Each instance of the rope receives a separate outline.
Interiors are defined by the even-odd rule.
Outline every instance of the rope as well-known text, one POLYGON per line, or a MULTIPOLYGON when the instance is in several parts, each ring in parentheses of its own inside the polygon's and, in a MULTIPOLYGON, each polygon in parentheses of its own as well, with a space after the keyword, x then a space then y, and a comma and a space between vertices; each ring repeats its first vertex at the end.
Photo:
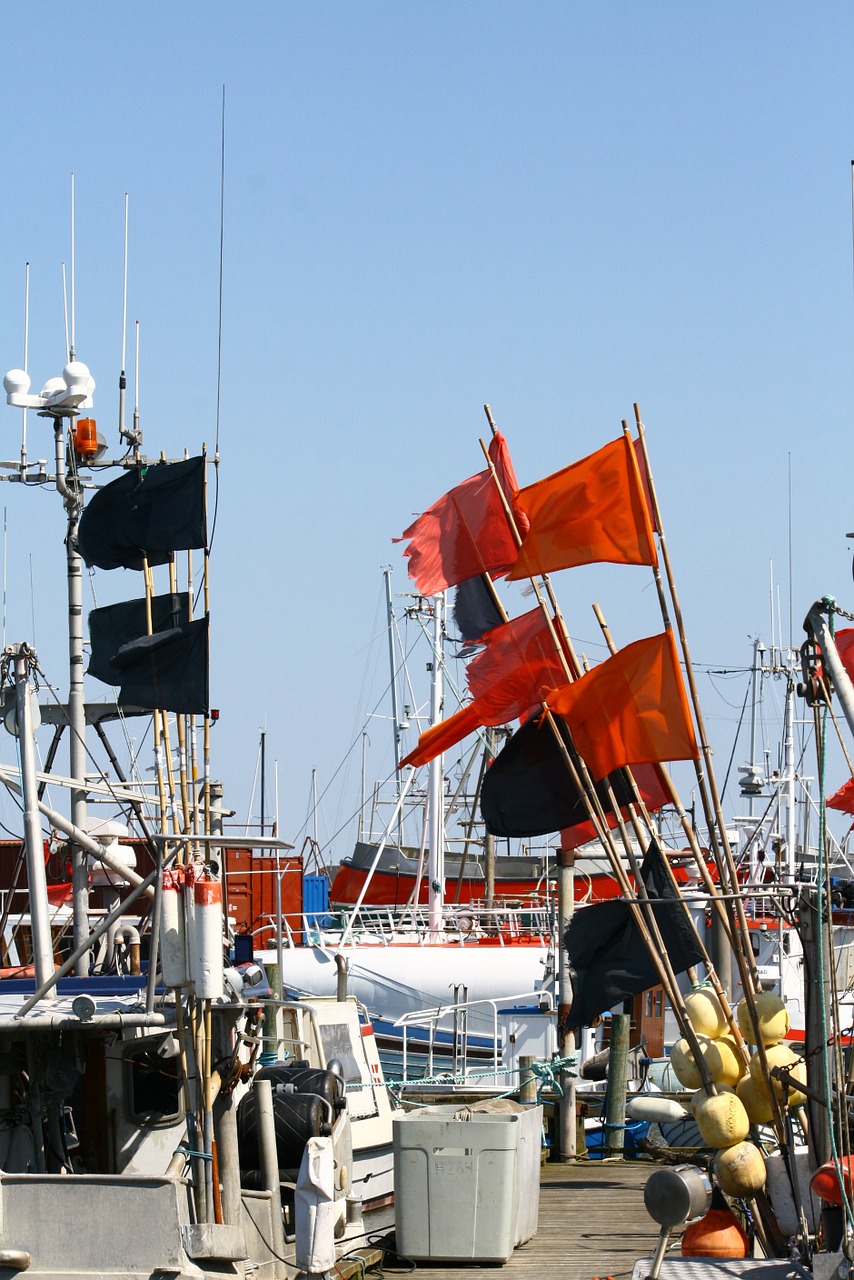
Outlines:
MULTIPOLYGON (((514 1096, 521 1088, 535 1080, 539 1080, 537 1093, 538 1099, 549 1085, 553 1088, 557 1097, 561 1099, 564 1095, 558 1079, 559 1074, 564 1073, 577 1079, 579 1054, 576 1052, 567 1057, 555 1057, 548 1062, 534 1062, 531 1067, 532 1074, 504 1092, 494 1096, 496 1100, 514 1096)), ((518 1067, 507 1067, 475 1072, 450 1073, 446 1072, 410 1080, 386 1080, 386 1087, 393 1098, 398 1101, 403 1091, 408 1085, 444 1085, 451 1084, 463 1086, 468 1082, 500 1076, 516 1076, 518 1067)), ((361 1084, 348 1085, 348 1089, 359 1089, 373 1086, 361 1084)), ((423 1106, 431 1104, 411 1103, 415 1106, 423 1106)))

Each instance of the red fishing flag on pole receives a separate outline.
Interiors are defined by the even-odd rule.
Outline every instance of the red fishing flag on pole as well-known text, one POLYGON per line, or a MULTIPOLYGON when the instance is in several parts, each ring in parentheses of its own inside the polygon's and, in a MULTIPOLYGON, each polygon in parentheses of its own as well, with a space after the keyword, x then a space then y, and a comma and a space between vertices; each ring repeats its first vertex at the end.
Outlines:
POLYGON ((854 815, 854 779, 849 779, 842 787, 826 800, 826 807, 846 813, 854 815))
POLYGON ((668 631, 630 644, 574 682, 548 694, 545 703, 568 723, 574 745, 596 781, 622 766, 682 759, 697 759, 699 754, 672 632, 668 631))
POLYGON ((465 675, 474 700, 454 715, 420 734, 418 745, 401 764, 422 765, 447 750, 479 727, 500 725, 521 716, 542 702, 545 692, 566 681, 566 669, 560 657, 549 624, 539 608, 488 631, 482 636, 486 648, 470 662, 465 675))
POLYGON ((597 452, 517 492, 514 500, 530 522, 515 563, 507 576, 514 580, 596 562, 657 565, 657 556, 648 501, 635 450, 629 435, 623 435, 597 452))
MULTIPOLYGON (((431 596, 470 578, 486 573, 502 577, 516 560, 517 548, 495 480, 489 468, 464 481, 442 497, 412 523, 395 542, 409 540, 403 554, 409 558, 408 572, 422 595, 431 596)), ((502 489, 510 504, 517 484, 506 440, 497 432, 489 444, 489 455, 502 489)), ((527 529, 527 521, 517 513, 520 534, 527 529)))

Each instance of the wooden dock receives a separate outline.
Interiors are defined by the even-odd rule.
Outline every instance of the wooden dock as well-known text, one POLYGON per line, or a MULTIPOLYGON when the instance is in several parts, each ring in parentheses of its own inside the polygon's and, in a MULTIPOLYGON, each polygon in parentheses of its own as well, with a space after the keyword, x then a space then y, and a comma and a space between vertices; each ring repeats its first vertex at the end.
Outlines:
MULTIPOLYGON (((594 1161, 573 1164, 549 1163, 542 1166, 538 1234, 516 1250, 504 1266, 474 1264, 418 1263, 415 1280, 464 1280, 489 1273, 491 1280, 539 1280, 591 1280, 595 1277, 630 1280, 635 1262, 654 1253, 659 1229, 647 1213, 643 1201, 643 1186, 657 1165, 646 1161, 594 1161)), ((397 1269, 386 1265, 387 1274, 397 1269)))

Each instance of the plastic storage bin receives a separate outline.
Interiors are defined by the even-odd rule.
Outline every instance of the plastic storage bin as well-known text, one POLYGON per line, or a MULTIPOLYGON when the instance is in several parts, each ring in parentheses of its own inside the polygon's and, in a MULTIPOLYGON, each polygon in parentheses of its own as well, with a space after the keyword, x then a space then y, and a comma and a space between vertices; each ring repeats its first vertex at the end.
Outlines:
POLYGON ((510 1113, 460 1109, 456 1106, 441 1106, 396 1118, 393 1127, 396 1251, 415 1260, 462 1260, 505 1263, 517 1245, 536 1232, 539 1197, 539 1157, 542 1111, 538 1106, 510 1113))

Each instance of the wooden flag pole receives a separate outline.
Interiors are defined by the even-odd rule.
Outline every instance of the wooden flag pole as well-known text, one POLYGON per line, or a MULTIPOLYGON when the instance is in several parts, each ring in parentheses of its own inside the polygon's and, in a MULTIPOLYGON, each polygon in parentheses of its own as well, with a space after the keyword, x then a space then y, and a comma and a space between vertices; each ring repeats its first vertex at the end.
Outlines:
MULTIPOLYGON (((204 719, 203 748, 203 785, 204 807, 204 835, 212 834, 211 817, 211 779, 210 746, 211 719, 208 706, 204 719)), ((204 611, 207 619, 210 614, 210 580, 209 569, 210 557, 208 544, 204 547, 203 570, 204 596, 204 611)), ((204 495, 205 527, 207 531, 207 478, 206 465, 204 465, 204 495)), ((206 445, 202 445, 202 456, 206 464, 206 445)))
MULTIPOLYGON (((200 829, 199 784, 197 749, 196 718, 193 714, 189 719, 189 761, 192 813, 192 833, 198 836, 200 829)), ((192 549, 187 551, 187 559, 188 618, 192 622, 194 611, 194 591, 192 549)))
MULTIPOLYGON (((185 724, 182 714, 178 713, 176 717, 176 721, 179 755, 179 782, 181 802, 182 830, 184 834, 188 834, 190 830, 190 821, 185 724)), ((169 573, 170 591, 173 595, 177 595, 177 568, 173 557, 169 564, 169 573)))
MULTIPOLYGON (((725 906, 718 889, 710 875, 697 840, 669 774, 662 764, 658 765, 673 804, 677 811, 707 893, 722 922, 728 939, 734 951, 733 936, 725 906)), ((750 1056, 728 998, 705 946, 700 939, 704 954, 704 963, 732 1035, 745 1062, 749 1062, 750 1056)), ((617 651, 610 629, 598 604, 594 604, 593 609, 610 653, 614 655, 617 651)), ((646 813, 644 804, 631 769, 625 768, 627 778, 636 798, 634 802, 646 813)), ((670 863, 665 859, 669 879, 673 888, 681 898, 681 893, 670 863)), ((646 822, 651 823, 650 816, 646 814, 646 822)))
MULTIPOLYGON (((739 881, 731 850, 726 835, 726 827, 712 765, 711 755, 684 626, 683 619, 656 493, 639 406, 635 403, 634 410, 646 471, 646 480, 676 624, 676 630, 683 656, 688 686, 695 717, 705 773, 699 761, 695 761, 695 771, 706 814, 712 846, 721 853, 732 892, 742 940, 741 952, 744 956, 749 982, 745 987, 745 995, 751 985, 752 993, 761 989, 756 961, 749 943, 749 930, 743 903, 739 895, 739 881)), ((670 627, 669 615, 661 586, 660 572, 656 568, 655 573, 665 626, 670 627)))
POLYGON ((629 906, 634 920, 660 981, 670 1001, 682 1033, 689 1044, 706 1091, 714 1095, 716 1089, 702 1055, 697 1037, 690 1023, 677 981, 659 930, 646 889, 638 870, 634 889, 613 842, 611 831, 601 817, 601 808, 589 794, 591 787, 587 769, 574 747, 570 750, 554 719, 553 713, 545 706, 545 716, 561 752, 572 784, 585 800, 590 818, 597 836, 607 853, 616 879, 629 906))
MULTIPOLYGON (((167 811, 166 794, 163 773, 163 751, 161 711, 155 707, 153 714, 154 748, 155 770, 158 792, 160 816, 160 826, 163 831, 167 831, 167 811)), ((153 587, 152 571, 147 556, 143 556, 143 572, 145 588, 146 615, 147 635, 153 635, 152 607, 153 587)))

